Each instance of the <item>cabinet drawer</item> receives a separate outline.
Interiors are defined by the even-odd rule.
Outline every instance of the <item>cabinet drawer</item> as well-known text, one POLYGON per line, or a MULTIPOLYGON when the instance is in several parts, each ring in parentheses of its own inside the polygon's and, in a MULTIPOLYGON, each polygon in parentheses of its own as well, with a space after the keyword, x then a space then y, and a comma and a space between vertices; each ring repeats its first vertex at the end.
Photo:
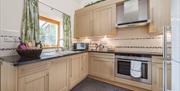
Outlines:
POLYGON ((93 57, 101 58, 110 59, 114 59, 115 57, 115 55, 110 53, 90 53, 90 56, 93 57))
POLYGON ((48 62, 38 62, 40 63, 35 63, 27 65, 19 66, 18 69, 18 77, 21 77, 29 75, 35 73, 40 72, 46 70, 48 70, 48 62))

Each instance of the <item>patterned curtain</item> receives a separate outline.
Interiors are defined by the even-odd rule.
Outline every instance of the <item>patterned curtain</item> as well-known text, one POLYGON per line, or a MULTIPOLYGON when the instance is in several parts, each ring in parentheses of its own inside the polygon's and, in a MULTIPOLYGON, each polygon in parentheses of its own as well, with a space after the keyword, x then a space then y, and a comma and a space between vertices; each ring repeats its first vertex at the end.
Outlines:
POLYGON ((66 49, 70 49, 72 45, 72 41, 71 30, 71 25, 70 16, 64 14, 63 17, 63 27, 64 31, 63 29, 63 34, 64 44, 63 42, 64 45, 65 50, 66 49))
POLYGON ((32 41, 39 42, 39 11, 38 4, 38 0, 24 0, 24 8, 23 12, 22 27, 21 33, 22 41, 25 42, 32 41))

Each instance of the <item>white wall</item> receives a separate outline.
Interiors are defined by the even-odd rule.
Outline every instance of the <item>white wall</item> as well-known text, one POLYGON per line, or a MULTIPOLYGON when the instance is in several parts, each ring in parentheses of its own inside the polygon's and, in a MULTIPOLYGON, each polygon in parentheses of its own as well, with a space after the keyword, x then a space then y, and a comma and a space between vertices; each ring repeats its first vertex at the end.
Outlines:
MULTIPOLYGON (((0 0, 0 50, 0 56, 4 56, 14 54, 16 53, 14 49, 4 50, 2 52, 2 48, 16 48, 18 43, 17 42, 17 37, 19 37, 20 36, 21 24, 23 8, 23 1, 25 0, 0 0), (9 37, 6 37, 7 36, 9 37)), ((64 12, 71 16, 71 18, 72 32, 74 29, 74 14, 76 9, 79 8, 79 4, 77 0, 39 0, 42 2, 47 4, 64 12)))
POLYGON ((0 22, 1 20, 0 26, 1 24, 1 31, 4 30, 10 30, 19 31, 20 29, 21 23, 20 23, 21 21, 23 5, 23 0, 1 0, 0 11, 1 9, 1 13, 0 16, 1 14, 0 22))
POLYGON ((21 21, 22 14, 23 8, 23 0, 0 0, 1 4, 0 2, 0 50, 1 48, 0 52, 0 56, 4 56, 8 54, 8 55, 11 54, 15 54, 15 51, 9 51, 11 50, 15 50, 13 49, 8 49, 7 51, 1 50, 4 48, 13 48, 17 47, 17 43, 16 40, 19 35, 20 37, 21 21))

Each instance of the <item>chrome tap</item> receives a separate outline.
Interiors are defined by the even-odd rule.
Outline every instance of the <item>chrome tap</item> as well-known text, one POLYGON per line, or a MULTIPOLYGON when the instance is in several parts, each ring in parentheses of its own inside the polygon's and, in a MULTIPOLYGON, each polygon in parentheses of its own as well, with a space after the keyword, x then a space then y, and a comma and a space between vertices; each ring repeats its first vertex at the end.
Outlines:
POLYGON ((103 44, 99 44, 98 46, 99 50, 103 50, 105 46, 103 44))
POLYGON ((60 50, 58 49, 61 49, 61 51, 64 51, 66 50, 62 47, 57 47, 56 52, 59 52, 60 50))

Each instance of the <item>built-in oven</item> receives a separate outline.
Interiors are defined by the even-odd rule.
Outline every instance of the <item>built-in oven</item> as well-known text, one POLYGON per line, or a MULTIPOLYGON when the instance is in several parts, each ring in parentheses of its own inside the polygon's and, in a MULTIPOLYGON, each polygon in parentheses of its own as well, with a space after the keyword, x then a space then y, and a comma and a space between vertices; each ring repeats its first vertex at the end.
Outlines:
POLYGON ((115 76, 121 78, 127 79, 139 82, 150 84, 152 83, 151 75, 152 67, 151 55, 135 54, 116 54, 115 59, 116 59, 115 64, 115 76), (131 74, 132 64, 131 66, 132 61, 140 62, 142 64, 140 65, 141 73, 140 71, 141 76, 137 78, 138 77, 133 77, 131 74))

